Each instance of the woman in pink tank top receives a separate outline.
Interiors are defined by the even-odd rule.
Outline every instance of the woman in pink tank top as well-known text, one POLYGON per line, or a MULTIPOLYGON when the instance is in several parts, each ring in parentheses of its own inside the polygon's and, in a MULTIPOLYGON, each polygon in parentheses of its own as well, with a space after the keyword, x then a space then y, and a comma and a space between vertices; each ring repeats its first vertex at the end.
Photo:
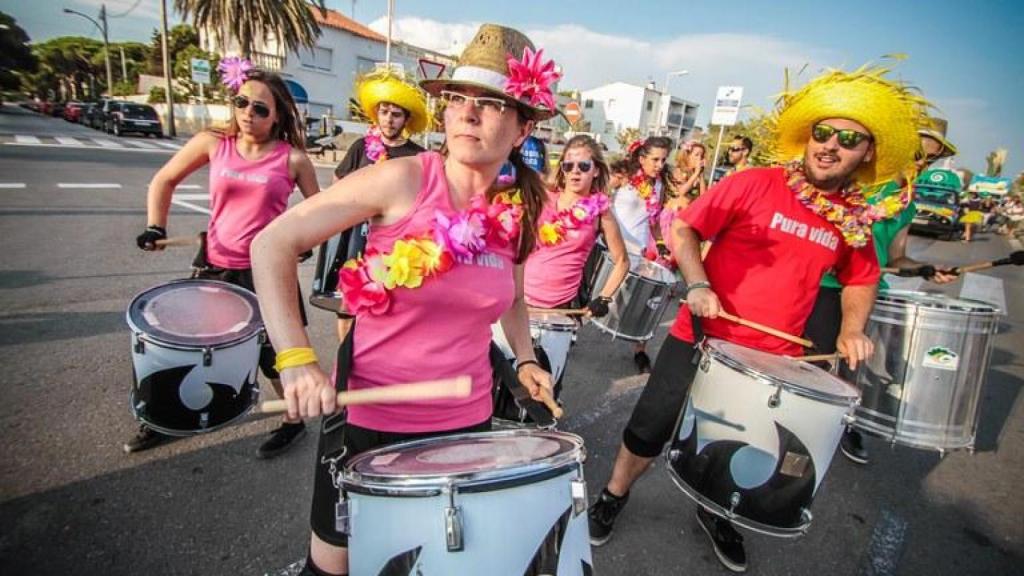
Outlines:
POLYGON ((538 247, 526 261, 524 283, 526 301, 531 306, 541 308, 566 308, 585 304, 593 316, 601 317, 608 313, 608 303, 629 271, 629 261, 617 222, 609 209, 610 202, 605 192, 609 178, 609 169, 598 144, 590 136, 578 135, 567 141, 555 180, 556 189, 548 194, 540 220, 538 232, 538 247), (577 301, 586 263, 595 245, 598 233, 602 233, 615 268, 603 286, 592 287, 595 292, 588 303, 577 301))
POLYGON ((414 438, 489 429, 492 407, 491 324, 500 321, 518 361, 518 380, 536 400, 550 396, 550 375, 538 367, 529 334, 523 288, 523 265, 535 242, 535 228, 546 193, 539 176, 525 165, 518 150, 537 122, 556 114, 550 87, 553 66, 532 62, 532 44, 521 32, 493 25, 483 25, 450 77, 420 84, 444 105, 445 154, 426 152, 411 158, 398 158, 359 170, 275 220, 253 241, 253 269, 268 333, 277 347, 290 417, 325 416, 315 476, 308 574, 346 574, 348 569, 347 536, 338 530, 334 510, 340 496, 331 467, 338 469, 353 455, 377 446, 414 438), (471 393, 465 398, 348 407, 348 423, 336 426, 336 385, 319 366, 295 307, 296 255, 367 219, 371 224, 364 258, 345 264, 340 283, 346 307, 357 317, 339 357, 339 384, 352 389, 384 388, 396 383, 471 376, 471 393), (511 160, 517 173, 514 191, 500 192, 495 188, 501 166, 511 160), (514 74, 508 61, 520 58, 514 74))
MULTIPOLYGON (((314 195, 319 189, 314 168, 306 155, 295 104, 281 78, 276 74, 252 68, 244 73, 232 102, 232 117, 226 126, 207 130, 197 134, 161 168, 150 183, 147 199, 148 227, 136 240, 142 250, 163 250, 158 241, 166 238, 167 219, 175 187, 186 178, 204 166, 209 165, 209 192, 211 213, 204 243, 196 259, 194 277, 225 281, 253 290, 249 248, 255 235, 287 208, 288 199, 297 185, 305 198, 314 195)), ((289 447, 306 429, 298 418, 287 419, 256 452, 261 457, 272 457, 289 447)), ((159 444, 168 438, 142 425, 137 436, 124 445, 127 452, 134 452, 159 444)), ((278 373, 274 368, 274 350, 268 343, 261 352, 260 368, 278 394, 283 394, 278 373)))

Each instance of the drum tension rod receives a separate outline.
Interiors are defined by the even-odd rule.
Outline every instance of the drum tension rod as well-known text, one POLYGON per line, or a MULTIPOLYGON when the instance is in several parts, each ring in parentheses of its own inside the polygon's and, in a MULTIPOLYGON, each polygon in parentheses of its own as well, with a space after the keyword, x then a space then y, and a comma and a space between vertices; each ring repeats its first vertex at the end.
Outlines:
POLYGON ((767 404, 769 408, 777 408, 780 404, 780 398, 782 386, 777 384, 774 392, 770 395, 768 399, 767 404))
POLYGON ((445 489, 449 499, 449 505, 445 510, 445 526, 446 544, 448 552, 458 552, 464 550, 462 518, 461 509, 455 505, 455 501, 456 487, 450 482, 445 489))

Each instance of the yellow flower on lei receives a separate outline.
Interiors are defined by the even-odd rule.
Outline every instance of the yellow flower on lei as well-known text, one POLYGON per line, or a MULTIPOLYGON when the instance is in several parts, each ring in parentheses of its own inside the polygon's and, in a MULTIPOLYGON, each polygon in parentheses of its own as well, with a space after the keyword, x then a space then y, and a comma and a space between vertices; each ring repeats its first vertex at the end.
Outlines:
POLYGON ((393 246, 391 253, 383 256, 383 261, 387 268, 387 272, 384 282, 386 288, 390 290, 398 286, 409 288, 417 288, 422 284, 427 264, 427 257, 417 241, 397 240, 393 246))
POLYGON ((553 245, 559 243, 561 239, 561 234, 558 227, 555 223, 547 222, 539 226, 539 239, 542 244, 547 245, 553 245))
POLYGON ((495 203, 499 203, 515 205, 522 205, 522 198, 520 189, 516 188, 516 189, 501 192, 495 196, 494 201, 495 203))
POLYGON ((443 267, 443 257, 444 253, 442 247, 433 241, 428 239, 421 239, 408 241, 422 252, 422 263, 423 273, 428 276, 440 271, 443 267))

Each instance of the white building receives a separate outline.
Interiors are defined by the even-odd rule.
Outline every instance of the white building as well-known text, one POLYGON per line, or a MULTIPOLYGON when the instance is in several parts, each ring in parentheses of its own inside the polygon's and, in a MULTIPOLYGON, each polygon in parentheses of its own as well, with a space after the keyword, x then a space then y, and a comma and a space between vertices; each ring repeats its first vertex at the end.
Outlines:
MULTIPOLYGON (((327 10, 325 15, 313 8, 313 13, 322 30, 314 48, 287 53, 274 38, 267 39, 252 55, 253 63, 260 67, 277 72, 286 80, 299 106, 312 118, 327 114, 343 119, 349 118, 348 103, 353 94, 353 84, 357 76, 373 70, 376 64, 386 60, 386 37, 334 10, 327 10)), ((422 77, 419 68, 420 58, 446 65, 445 74, 450 72, 456 60, 448 56, 400 42, 392 42, 392 61, 402 65, 407 73, 422 77)), ((230 43, 222 47, 217 45, 212 34, 202 34, 204 49, 224 55, 238 54, 238 44, 230 43)))
POLYGON ((589 123, 591 132, 612 152, 621 152, 616 136, 623 130, 631 128, 639 131, 641 137, 656 135, 669 136, 677 144, 692 137, 699 104, 670 95, 656 89, 653 82, 644 87, 622 82, 616 82, 592 89, 581 91, 584 119, 589 123))

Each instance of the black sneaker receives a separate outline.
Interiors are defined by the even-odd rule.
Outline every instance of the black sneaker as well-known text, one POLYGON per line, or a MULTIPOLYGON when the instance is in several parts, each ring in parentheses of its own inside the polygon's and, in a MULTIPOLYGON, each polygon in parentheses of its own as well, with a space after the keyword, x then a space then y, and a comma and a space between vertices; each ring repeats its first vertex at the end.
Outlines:
POLYGON ((267 459, 275 457, 287 450, 298 440, 305 436, 307 430, 303 422, 296 423, 284 423, 270 433, 271 437, 260 446, 257 452, 257 456, 262 459, 267 459))
POLYGON ((615 520, 627 502, 629 497, 628 491, 623 497, 616 497, 605 488, 588 511, 590 542, 592 546, 603 546, 611 537, 615 520))
POLYGON ((747 570, 747 562, 742 535, 735 530, 731 523, 707 511, 702 507, 698 506, 697 515, 698 522, 711 541, 716 555, 723 566, 734 572, 741 573, 747 570))
POLYGON ((841 452, 850 460, 858 464, 867 464, 869 460, 868 452, 863 444, 863 438, 860 432, 851 428, 847 428, 841 439, 840 446, 841 452))
POLYGON ((123 450, 129 454, 146 450, 167 442, 173 439, 172 437, 156 431, 143 424, 139 426, 139 430, 133 438, 123 444, 123 450))
POLYGON ((634 353, 634 362, 640 374, 649 373, 651 369, 651 360, 644 350, 634 353))

